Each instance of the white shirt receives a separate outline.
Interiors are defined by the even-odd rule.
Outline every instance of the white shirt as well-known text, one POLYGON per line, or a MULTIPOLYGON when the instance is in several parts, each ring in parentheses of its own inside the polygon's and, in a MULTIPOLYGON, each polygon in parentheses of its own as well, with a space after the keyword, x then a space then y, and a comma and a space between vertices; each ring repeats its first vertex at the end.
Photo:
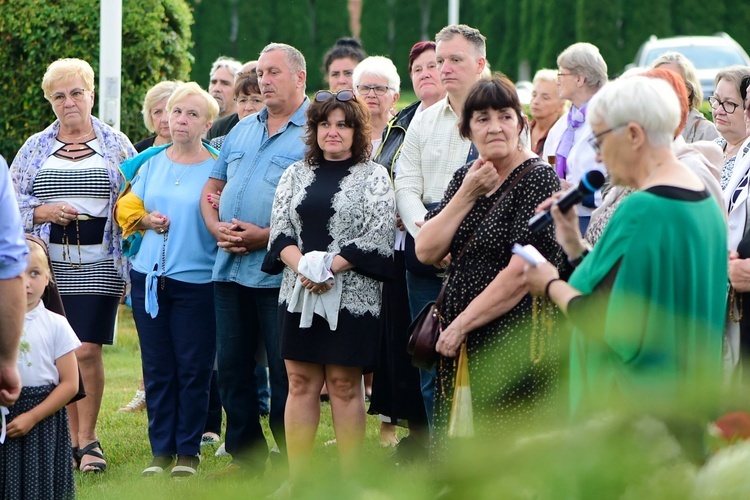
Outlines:
POLYGON ((748 185, 745 185, 743 189, 739 190, 738 195, 734 203, 730 203, 733 195, 743 180, 750 172, 750 137, 742 145, 737 154, 733 171, 728 183, 723 190, 725 206, 728 214, 728 250, 734 251, 744 235, 747 218, 748 185))
POLYGON ((452 109, 446 97, 414 117, 406 133, 398 164, 399 171, 395 181, 395 186, 397 209, 407 230, 414 236, 419 231, 414 222, 423 221, 427 211, 425 205, 440 201, 455 171, 465 164, 471 147, 471 141, 460 137, 458 130, 459 117, 452 109))
POLYGON ((66 318, 46 309, 41 300, 36 307, 25 315, 24 328, 19 348, 18 365, 22 386, 27 387, 59 384, 59 373, 55 364, 57 359, 81 346, 80 342, 66 318))
MULTIPOLYGON (((574 142, 567 159, 567 170, 565 179, 573 185, 578 185, 584 174, 591 170, 598 170, 606 175, 606 170, 603 164, 596 162, 596 154, 587 139, 593 134, 588 120, 575 130, 574 142)), ((550 156, 554 156, 563 134, 567 128, 567 114, 563 114, 553 126, 548 133, 543 152, 543 160, 547 160, 550 156)), ((576 208, 579 216, 590 216, 593 210, 578 204, 576 208)), ((601 204, 601 191, 596 191, 595 202, 597 206, 601 204)))

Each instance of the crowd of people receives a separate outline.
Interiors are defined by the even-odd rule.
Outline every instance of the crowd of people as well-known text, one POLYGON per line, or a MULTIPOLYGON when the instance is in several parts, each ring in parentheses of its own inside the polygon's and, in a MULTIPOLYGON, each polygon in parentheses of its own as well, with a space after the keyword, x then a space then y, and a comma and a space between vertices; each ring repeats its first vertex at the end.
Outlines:
POLYGON ((329 399, 342 473, 350 476, 359 466, 368 412, 380 418, 380 444, 395 447, 398 459, 443 459, 449 452, 457 412, 467 413, 456 396, 467 365, 472 397, 471 432, 483 439, 505 437, 566 417, 576 423, 610 411, 662 418, 692 461, 706 460, 699 440, 705 423, 741 401, 722 401, 723 386, 742 383, 742 358, 750 349, 750 307, 742 301, 750 289, 748 94, 750 67, 728 67, 716 76, 712 123, 697 110, 704 99, 691 62, 679 53, 664 54, 646 72, 630 73, 608 83, 608 67, 596 46, 579 42, 560 52, 556 69, 536 73, 528 118, 511 79, 488 70, 485 36, 467 25, 451 25, 411 47, 407 72, 418 101, 395 112, 402 86, 398 69, 388 57, 366 55, 358 39, 341 39, 325 54, 322 69, 330 89, 306 89, 307 64, 300 50, 274 42, 246 64, 222 56, 212 66, 208 92, 195 82, 159 81, 145 96, 142 113, 150 138, 129 138, 93 117, 94 71, 83 59, 61 59, 50 64, 40 84, 57 120, 27 140, 0 177, 0 404, 9 406, 6 445, 0 445, 0 491, 53 498, 73 496, 73 471, 103 473, 108 459, 96 432, 105 380, 101 346, 112 343, 118 305, 127 295, 140 341, 143 383, 124 411, 147 410, 151 456, 142 475, 194 476, 199 468, 202 445, 220 443, 223 412, 227 416, 221 452, 232 456, 225 472, 261 476, 267 465, 288 467, 288 489, 310 477, 322 402, 329 399), (410 322, 440 294, 437 367, 416 369, 407 353, 410 322), (565 191, 575 191, 593 169, 607 176, 605 187, 582 196, 574 210, 563 211, 557 203, 565 191), (555 223, 536 231, 528 220, 546 210, 555 223), (538 250, 537 261, 515 252, 515 243, 538 250), (267 414, 274 443, 269 446, 260 424, 267 414), (396 426, 409 429, 399 442, 396 426))

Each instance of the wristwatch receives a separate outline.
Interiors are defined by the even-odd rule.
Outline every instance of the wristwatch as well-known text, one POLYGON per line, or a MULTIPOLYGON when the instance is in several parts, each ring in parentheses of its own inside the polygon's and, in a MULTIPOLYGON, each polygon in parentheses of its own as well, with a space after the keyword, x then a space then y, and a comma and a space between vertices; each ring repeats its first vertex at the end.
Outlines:
POLYGON ((584 248, 581 254, 577 257, 573 259, 567 259, 572 267, 576 268, 590 252, 592 248, 588 242, 584 240, 583 244, 584 248))

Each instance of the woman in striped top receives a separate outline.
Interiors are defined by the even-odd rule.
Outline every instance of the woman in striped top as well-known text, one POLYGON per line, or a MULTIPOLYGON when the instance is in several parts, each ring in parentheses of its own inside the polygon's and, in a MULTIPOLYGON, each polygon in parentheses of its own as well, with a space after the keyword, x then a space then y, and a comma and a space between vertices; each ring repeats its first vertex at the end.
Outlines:
POLYGON ((72 443, 77 452, 80 469, 84 472, 103 472, 106 467, 101 446, 95 433, 104 383, 102 344, 112 344, 118 301, 124 289, 128 263, 122 254, 120 229, 112 222, 111 213, 122 183, 119 164, 136 153, 126 136, 91 116, 94 100, 94 72, 88 63, 79 59, 59 59, 48 67, 42 82, 42 89, 57 118, 49 127, 29 138, 16 156, 11 171, 25 230, 41 237, 49 246, 52 265, 69 321, 83 345, 76 352, 87 396, 69 407, 72 443))

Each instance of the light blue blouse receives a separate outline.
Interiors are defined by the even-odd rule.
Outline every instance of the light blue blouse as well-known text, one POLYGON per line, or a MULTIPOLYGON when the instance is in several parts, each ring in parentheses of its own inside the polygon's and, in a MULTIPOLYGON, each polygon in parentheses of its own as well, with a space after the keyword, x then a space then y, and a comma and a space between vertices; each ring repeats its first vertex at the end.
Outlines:
POLYGON ((170 219, 169 231, 163 235, 151 230, 145 232, 139 251, 132 259, 133 269, 145 275, 157 269, 157 274, 162 275, 162 253, 165 257, 164 270, 167 277, 180 281, 197 284, 209 283, 217 252, 216 242, 205 226, 200 210, 201 192, 216 162, 212 157, 200 164, 190 165, 174 164, 166 157, 166 149, 148 160, 140 169, 132 183, 132 192, 142 200, 148 213, 157 211, 170 219))

